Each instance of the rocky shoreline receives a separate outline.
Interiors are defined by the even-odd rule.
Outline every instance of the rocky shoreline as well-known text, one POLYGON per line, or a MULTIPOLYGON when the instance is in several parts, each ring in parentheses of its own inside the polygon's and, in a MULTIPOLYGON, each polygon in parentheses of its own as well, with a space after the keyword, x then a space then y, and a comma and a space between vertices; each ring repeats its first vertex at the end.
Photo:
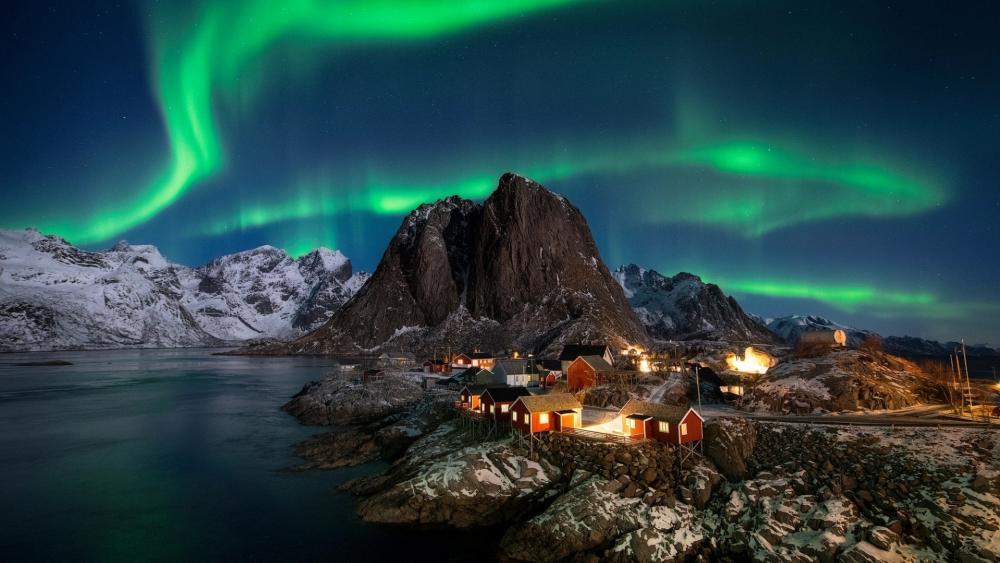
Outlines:
POLYGON ((380 459, 393 462, 384 473, 349 482, 343 488, 359 497, 358 514, 366 522, 450 529, 497 528, 496 559, 514 561, 1000 561, 1000 440, 995 432, 971 429, 853 429, 750 421, 742 418, 717 418, 706 424, 705 452, 682 461, 675 448, 657 443, 628 446, 591 442, 559 434, 543 436, 530 451, 508 436, 481 442, 469 436, 454 417, 448 393, 429 393, 393 404, 389 413, 379 400, 359 401, 365 394, 348 384, 326 382, 308 386, 284 408, 307 423, 339 424, 337 430, 316 436, 297 446, 305 468, 336 468, 380 459))

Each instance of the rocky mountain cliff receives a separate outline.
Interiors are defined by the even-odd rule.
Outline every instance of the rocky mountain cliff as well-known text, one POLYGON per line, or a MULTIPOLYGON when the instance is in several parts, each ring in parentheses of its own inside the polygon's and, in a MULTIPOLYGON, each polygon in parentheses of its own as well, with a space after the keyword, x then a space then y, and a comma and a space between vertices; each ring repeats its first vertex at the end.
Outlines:
POLYGON ((847 346, 856 348, 868 335, 876 335, 871 331, 850 327, 816 315, 789 315, 766 320, 766 325, 769 330, 781 337, 791 345, 796 345, 802 332, 814 331, 843 330, 847 337, 847 346))
POLYGON ((287 345, 258 350, 263 353, 348 353, 385 346, 420 349, 435 345, 474 346, 495 349, 511 347, 544 353, 556 350, 565 342, 607 342, 617 347, 646 341, 645 333, 622 292, 601 259, 582 213, 564 198, 525 178, 509 173, 501 177, 497 190, 481 204, 455 197, 420 206, 404 219, 371 279, 324 327, 287 345))
POLYGON ((202 267, 192 268, 168 262, 154 246, 119 243, 103 253, 80 250, 62 239, 30 230, 0 232, 0 351, 97 348, 206 346, 257 338, 291 338, 320 325, 363 284, 368 274, 353 274, 350 261, 339 252, 321 249, 294 260, 282 250, 267 246, 222 257, 202 267))
POLYGON ((620 266, 613 275, 623 289, 628 300, 651 337, 660 340, 721 340, 735 342, 774 343, 778 340, 767 328, 745 313, 734 298, 725 296, 717 285, 704 283, 698 276, 683 272, 671 277, 665 276, 653 270, 644 269, 634 264, 620 266))

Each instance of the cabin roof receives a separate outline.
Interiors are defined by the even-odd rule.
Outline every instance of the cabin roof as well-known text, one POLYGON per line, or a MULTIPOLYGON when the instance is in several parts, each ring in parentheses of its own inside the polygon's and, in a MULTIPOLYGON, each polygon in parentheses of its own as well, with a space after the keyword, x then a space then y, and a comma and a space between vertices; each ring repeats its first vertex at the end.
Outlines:
POLYGON ((608 345, 593 345, 569 344, 564 346, 558 359, 561 361, 571 361, 581 356, 602 356, 609 351, 608 345))
POLYGON ((531 395, 519 397, 516 402, 522 402, 529 412, 555 412, 565 410, 573 410, 583 408, 574 395, 567 393, 551 393, 546 395, 531 395))
POLYGON ((529 365, 529 361, 524 359, 502 359, 497 361, 493 369, 494 372, 501 372, 505 374, 520 374, 531 373, 528 371, 529 365))
POLYGON ((530 395, 530 393, 524 386, 513 386, 509 387, 490 387, 483 393, 490 395, 494 402, 514 402, 517 398, 530 395))
POLYGON ((491 359, 495 357, 494 354, 485 352, 474 352, 467 355, 472 359, 491 359))
POLYGON ((466 384, 460 391, 460 393, 465 392, 467 389, 471 395, 481 395, 487 388, 487 384, 466 384))
POLYGON ((639 414, 656 418, 664 421, 677 423, 680 422, 691 408, 690 406, 680 406, 652 403, 635 399, 630 399, 622 408, 619 412, 621 416, 628 417, 639 414))
POLYGON ((542 368, 551 371, 562 371, 562 366, 561 361, 557 359, 555 360, 538 360, 537 365, 542 368))
POLYGON ((613 368, 603 357, 594 355, 588 355, 586 356, 580 356, 578 359, 584 362, 596 371, 601 372, 613 371, 613 368))

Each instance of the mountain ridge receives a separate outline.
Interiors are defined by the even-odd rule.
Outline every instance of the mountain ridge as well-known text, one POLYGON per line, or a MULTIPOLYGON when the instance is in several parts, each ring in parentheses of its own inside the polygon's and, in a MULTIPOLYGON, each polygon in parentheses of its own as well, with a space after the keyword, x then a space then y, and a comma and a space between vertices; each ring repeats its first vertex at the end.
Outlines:
POLYGON ((121 240, 106 251, 83 251, 59 237, 30 230, 0 230, 0 351, 17 351, 135 347, 171 347, 216 346, 258 338, 286 338, 317 327, 368 278, 365 272, 353 273, 349 260, 341 252, 320 248, 294 260, 285 251, 267 245, 217 258, 205 265, 193 268, 168 261, 153 245, 133 245, 121 240))
POLYGON ((493 349, 515 348, 549 353, 568 341, 607 341, 616 347, 645 343, 645 333, 621 290, 602 261, 584 216, 567 199, 522 176, 508 172, 500 178, 497 189, 481 204, 453 196, 417 207, 404 218, 369 282, 319 330, 285 345, 262 349, 258 353, 349 353, 389 346, 415 349, 447 345, 493 349))

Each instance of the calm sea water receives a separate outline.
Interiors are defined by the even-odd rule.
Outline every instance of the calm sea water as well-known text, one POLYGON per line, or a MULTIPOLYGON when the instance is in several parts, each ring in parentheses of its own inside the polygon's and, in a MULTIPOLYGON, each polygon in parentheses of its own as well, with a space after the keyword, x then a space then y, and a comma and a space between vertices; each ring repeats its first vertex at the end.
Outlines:
POLYGON ((333 471, 288 472, 296 462, 292 445, 321 429, 303 426, 278 408, 308 380, 321 378, 335 363, 331 360, 308 358, 253 358, 214 356, 210 350, 118 351, 0 355, 0 561, 365 561, 425 559, 420 555, 434 553, 437 560, 463 560, 462 535, 364 524, 354 516, 355 498, 335 490, 344 481, 382 469, 376 465, 333 471), (14 362, 60 359, 74 362, 72 366, 14 367, 14 362))

